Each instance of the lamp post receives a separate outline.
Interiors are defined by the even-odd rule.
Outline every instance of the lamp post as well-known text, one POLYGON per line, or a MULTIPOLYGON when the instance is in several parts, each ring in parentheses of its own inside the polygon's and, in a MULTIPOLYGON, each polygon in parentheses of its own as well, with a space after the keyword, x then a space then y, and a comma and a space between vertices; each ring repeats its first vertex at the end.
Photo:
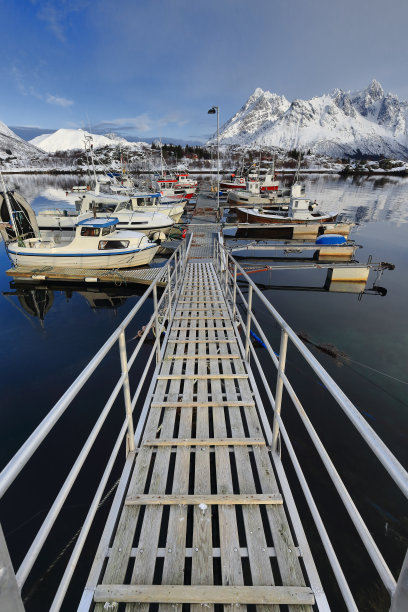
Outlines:
POLYGON ((217 210, 218 210, 217 214, 219 214, 219 193, 220 189, 219 178, 219 107, 217 106, 213 106, 212 108, 208 110, 208 114, 216 114, 217 116, 217 210))

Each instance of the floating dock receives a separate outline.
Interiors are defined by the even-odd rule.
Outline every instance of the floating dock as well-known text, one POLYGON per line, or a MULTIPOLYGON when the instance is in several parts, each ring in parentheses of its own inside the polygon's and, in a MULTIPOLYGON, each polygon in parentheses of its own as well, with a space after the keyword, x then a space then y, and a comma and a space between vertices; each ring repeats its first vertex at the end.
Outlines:
POLYGON ((7 275, 12 277, 21 281, 58 281, 73 282, 117 284, 134 284, 149 285, 158 278, 158 286, 164 287, 166 283, 165 279, 160 277, 164 274, 162 267, 134 268, 130 269, 110 270, 44 267, 35 269, 22 266, 16 266, 6 271, 7 275))

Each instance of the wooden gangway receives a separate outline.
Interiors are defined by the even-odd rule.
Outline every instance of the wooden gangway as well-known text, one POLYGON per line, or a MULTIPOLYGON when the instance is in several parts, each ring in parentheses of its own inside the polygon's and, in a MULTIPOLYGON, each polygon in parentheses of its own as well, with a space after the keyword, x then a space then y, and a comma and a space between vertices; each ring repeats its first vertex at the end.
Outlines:
POLYGON ((140 448, 101 584, 96 587, 95 602, 154 602, 172 604, 256 604, 261 605, 290 604, 300 610, 310 610, 315 600, 312 589, 306 584, 299 560, 300 553, 289 526, 284 501, 277 484, 267 445, 258 416, 247 368, 242 356, 233 321, 212 262, 188 264, 169 334, 165 354, 156 380, 140 448))
POLYGON ((119 347, 121 373, 73 466, 18 570, 14 570, 0 529, 0 610, 24 610, 21 592, 95 440, 119 395, 123 395, 124 419, 95 492, 86 517, 49 609, 55 612, 63 606, 83 612, 91 610, 188 610, 242 610, 306 612, 332 609, 319 576, 281 454, 282 447, 298 481, 347 609, 359 610, 304 475, 281 415, 283 390, 293 404, 320 459, 322 476, 332 483, 392 600, 393 612, 407 603, 405 589, 408 561, 397 583, 383 558, 284 371, 288 341, 298 351, 403 493, 408 494, 408 474, 350 401, 223 246, 217 223, 203 223, 193 230, 161 271, 165 286, 160 296, 156 279, 0 475, 0 499, 108 353, 119 347), (87 538, 125 442, 126 458, 97 550, 92 551, 93 561, 80 600, 67 602, 72 575, 86 553, 87 538), (254 296, 281 331, 279 353, 275 352, 254 313, 252 303, 254 296), (127 352, 128 325, 151 304, 151 314, 130 356, 127 352), (132 369, 149 334, 155 338, 142 374, 132 369), (265 371, 249 338, 254 328, 270 359, 265 371), (245 296, 237 281, 237 273, 247 283, 245 296), (134 417, 135 407, 141 408, 137 421, 134 417))

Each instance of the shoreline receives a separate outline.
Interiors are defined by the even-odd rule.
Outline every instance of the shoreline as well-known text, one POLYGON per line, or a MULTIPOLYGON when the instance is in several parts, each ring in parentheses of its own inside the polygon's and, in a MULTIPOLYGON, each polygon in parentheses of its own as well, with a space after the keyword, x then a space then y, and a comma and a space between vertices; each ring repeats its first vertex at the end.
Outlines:
MULTIPOLYGON (((392 171, 350 172, 345 173, 341 170, 319 169, 304 169, 300 171, 301 175, 309 174, 336 175, 346 178, 350 176, 363 176, 367 177, 374 176, 394 176, 402 178, 408 177, 408 172, 405 170, 392 172, 392 171)), ((50 175, 54 176, 63 175, 74 175, 80 177, 89 176, 85 173, 72 170, 62 170, 2 170, 2 174, 7 175, 12 175, 16 174, 23 175, 50 175)), ((187 169, 188 174, 208 175, 209 176, 217 174, 216 171, 187 169)), ((297 169, 283 169, 285 170, 276 169, 276 175, 294 175, 297 169)), ((127 174, 136 176, 156 174, 156 171, 134 171, 127 174)), ((231 174, 235 170, 220 170, 220 176, 231 174)), ((96 170, 96 174, 104 175, 105 171, 96 170)))

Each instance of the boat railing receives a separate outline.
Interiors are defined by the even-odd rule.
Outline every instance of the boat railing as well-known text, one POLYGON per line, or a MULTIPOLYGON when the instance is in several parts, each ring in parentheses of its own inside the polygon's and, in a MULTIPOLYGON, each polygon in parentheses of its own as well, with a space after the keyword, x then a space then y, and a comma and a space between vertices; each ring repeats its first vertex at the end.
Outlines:
MULTIPOLYGON (((282 445, 286 449, 306 500, 338 585, 348 610, 358 610, 355 601, 308 484, 281 414, 283 392, 286 391, 302 422, 364 545, 392 601, 392 610, 408 609, 408 551, 397 583, 329 455, 285 372, 287 350, 289 341, 317 376, 323 386, 332 396, 404 495, 408 498, 408 473, 363 417, 355 406, 263 294, 241 266, 224 246, 220 235, 216 246, 216 267, 225 296, 230 305, 232 317, 241 342, 241 349, 247 362, 251 358, 256 365, 254 369, 259 375, 270 406, 269 413, 257 391, 257 401, 264 430, 282 487, 285 488, 286 477, 282 461, 282 445), (274 351, 253 309, 253 297, 256 296, 280 329, 280 347, 278 353, 274 351), (267 373, 263 368, 251 339, 255 330, 269 356, 267 373), (276 386, 273 393, 271 387, 270 359, 276 368, 276 386), (404 608, 399 604, 403 602, 404 608)), ((294 527, 300 542, 303 531, 297 510, 292 507, 294 527)), ((289 488, 284 491, 286 500, 293 498, 289 488)))
POLYGON ((59 610, 69 585, 119 452, 126 441, 127 465, 132 466, 135 456, 135 450, 141 435, 145 415, 148 405, 145 400, 141 415, 135 429, 133 417, 133 412, 152 367, 159 368, 164 352, 164 346, 173 316, 187 261, 193 234, 181 243, 152 283, 116 330, 112 334, 6 466, 0 474, 0 500, 73 401, 107 355, 117 347, 120 354, 121 374, 108 399, 102 409, 78 456, 22 562, 18 570, 14 573, 3 533, 0 526, 0 610, 23 610, 21 591, 72 488, 117 398, 122 390, 125 410, 124 420, 91 504, 50 610, 59 610), (151 314, 130 357, 126 353, 126 332, 129 325, 146 305, 150 297, 151 314), (129 373, 150 332, 154 333, 155 339, 133 396, 130 391, 129 373), (159 298, 158 287, 160 280, 165 286, 159 298))

